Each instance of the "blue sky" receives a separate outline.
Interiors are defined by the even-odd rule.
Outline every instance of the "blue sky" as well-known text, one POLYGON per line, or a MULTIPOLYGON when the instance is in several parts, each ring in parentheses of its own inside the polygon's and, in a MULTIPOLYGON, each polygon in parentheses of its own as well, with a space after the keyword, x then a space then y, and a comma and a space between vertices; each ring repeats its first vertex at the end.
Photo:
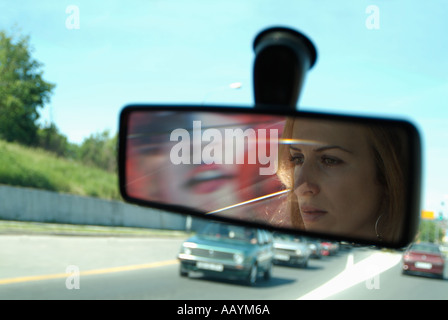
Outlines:
POLYGON ((57 85, 50 103, 41 111, 42 121, 53 120, 70 141, 78 143, 91 134, 107 129, 114 133, 117 129, 119 111, 124 105, 132 102, 165 103, 202 103, 251 105, 253 101, 252 88, 253 39, 259 31, 273 25, 290 26, 307 34, 317 46, 319 54, 317 63, 309 74, 299 108, 310 110, 376 115, 409 119, 420 129, 424 147, 424 189, 422 205, 425 209, 438 211, 442 209, 441 202, 446 201, 444 212, 448 213, 448 170, 444 168, 448 162, 448 131, 446 125, 448 118, 448 43, 446 35, 448 28, 448 2, 441 0, 428 2, 411 0, 335 1, 330 0, 286 1, 243 1, 239 0, 215 1, 154 0, 144 1, 35 1, 20 0, 0 3, 0 29, 13 30, 30 36, 35 58, 44 64, 44 78, 57 85), (72 15, 65 10, 73 4, 79 9, 79 29, 69 29, 65 23, 72 15), (366 11, 369 5, 375 5, 378 10, 379 29, 368 29, 365 22, 372 14, 366 11), (242 82, 241 89, 231 89, 228 84, 242 82))

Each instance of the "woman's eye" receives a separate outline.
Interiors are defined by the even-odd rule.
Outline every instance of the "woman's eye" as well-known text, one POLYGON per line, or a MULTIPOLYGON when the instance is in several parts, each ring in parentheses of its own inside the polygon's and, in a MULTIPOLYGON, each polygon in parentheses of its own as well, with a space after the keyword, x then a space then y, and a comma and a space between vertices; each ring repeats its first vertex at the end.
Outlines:
MULTIPOLYGON (((320 157, 320 162, 324 165, 328 167, 331 167, 339 165, 343 163, 343 161, 338 158, 324 155, 320 157)), ((303 165, 305 161, 305 156, 302 154, 297 154, 293 155, 290 155, 290 159, 289 159, 294 165, 299 166, 303 165)))
POLYGON ((322 156, 321 160, 324 165, 329 166, 333 166, 338 165, 342 163, 342 160, 338 159, 338 158, 326 156, 322 156))
POLYGON ((303 164, 304 160, 304 156, 302 155, 290 155, 290 161, 294 163, 294 165, 299 165, 303 164))

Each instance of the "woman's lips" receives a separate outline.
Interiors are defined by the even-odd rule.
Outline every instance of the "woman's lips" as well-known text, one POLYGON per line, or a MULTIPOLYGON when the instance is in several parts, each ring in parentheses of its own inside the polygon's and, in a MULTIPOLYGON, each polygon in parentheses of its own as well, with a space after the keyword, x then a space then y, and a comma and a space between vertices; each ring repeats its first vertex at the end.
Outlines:
POLYGON ((226 172, 217 166, 213 165, 200 165, 199 167, 192 171, 189 178, 183 186, 183 187, 187 188, 191 188, 194 193, 201 194, 205 194, 213 192, 219 189, 229 182, 234 176, 226 172))
POLYGON ((300 205, 300 210, 302 218, 305 222, 315 222, 317 221, 327 214, 327 211, 318 208, 313 206, 307 205, 300 205))

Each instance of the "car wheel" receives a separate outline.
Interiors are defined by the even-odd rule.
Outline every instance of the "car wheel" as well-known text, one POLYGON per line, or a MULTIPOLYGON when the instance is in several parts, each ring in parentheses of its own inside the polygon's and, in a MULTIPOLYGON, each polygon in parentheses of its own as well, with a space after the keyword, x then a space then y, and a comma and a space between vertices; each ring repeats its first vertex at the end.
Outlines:
POLYGON ((307 268, 308 266, 308 259, 306 260, 301 264, 301 268, 307 268))
POLYGON ((182 267, 182 265, 180 265, 179 271, 179 275, 182 277, 188 277, 189 273, 189 272, 182 267))
POLYGON ((271 279, 272 275, 272 263, 273 262, 269 263, 268 267, 264 274, 264 279, 267 281, 271 279))
POLYGON ((247 281, 248 285, 254 286, 256 283, 258 275, 258 267, 256 263, 254 263, 251 268, 249 273, 247 281))

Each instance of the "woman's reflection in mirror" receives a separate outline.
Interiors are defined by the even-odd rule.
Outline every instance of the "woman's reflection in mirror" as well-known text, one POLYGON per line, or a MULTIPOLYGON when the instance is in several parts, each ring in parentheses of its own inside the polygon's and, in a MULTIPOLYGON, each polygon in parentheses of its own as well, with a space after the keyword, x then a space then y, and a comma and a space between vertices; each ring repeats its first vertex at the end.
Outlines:
POLYGON ((401 229, 404 212, 404 195, 405 185, 404 166, 408 164, 404 151, 406 147, 400 129, 390 127, 311 119, 287 119, 279 149, 279 166, 278 175, 283 184, 291 190, 286 210, 290 215, 291 226, 321 233, 330 233, 349 237, 392 242, 400 238, 401 229))

